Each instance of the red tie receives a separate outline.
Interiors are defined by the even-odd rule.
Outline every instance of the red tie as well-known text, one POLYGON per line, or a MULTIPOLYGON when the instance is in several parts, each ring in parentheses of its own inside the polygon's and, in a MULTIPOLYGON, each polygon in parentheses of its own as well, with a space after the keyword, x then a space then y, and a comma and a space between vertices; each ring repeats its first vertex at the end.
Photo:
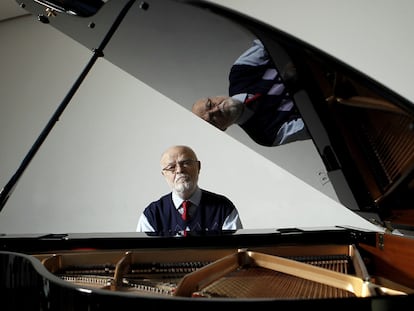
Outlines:
POLYGON ((181 216, 184 221, 186 221, 188 218, 188 209, 190 206, 191 202, 189 201, 183 201, 182 205, 183 211, 182 215, 181 216))
POLYGON ((244 103, 246 104, 244 105, 248 105, 253 102, 257 100, 261 95, 260 93, 257 93, 255 94, 251 97, 246 99, 244 103))

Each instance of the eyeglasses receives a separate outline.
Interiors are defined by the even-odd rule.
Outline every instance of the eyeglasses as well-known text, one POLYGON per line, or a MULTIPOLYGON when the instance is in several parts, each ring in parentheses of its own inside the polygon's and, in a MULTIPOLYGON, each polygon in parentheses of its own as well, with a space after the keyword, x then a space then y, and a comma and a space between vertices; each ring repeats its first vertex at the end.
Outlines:
POLYGON ((173 164, 171 164, 162 169, 162 171, 167 171, 165 172, 174 173, 176 170, 178 165, 179 166, 182 168, 188 168, 192 166, 196 163, 200 163, 199 162, 198 160, 194 160, 188 159, 189 160, 185 160, 179 161, 173 164))

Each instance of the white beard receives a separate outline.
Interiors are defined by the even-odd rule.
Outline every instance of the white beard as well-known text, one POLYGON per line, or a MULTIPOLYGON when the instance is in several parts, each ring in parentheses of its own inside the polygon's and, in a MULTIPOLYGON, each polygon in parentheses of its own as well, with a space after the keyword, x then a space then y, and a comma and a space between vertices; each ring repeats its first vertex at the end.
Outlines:
POLYGON ((193 184, 192 182, 188 181, 183 181, 185 182, 180 182, 175 184, 175 191, 178 193, 184 193, 189 191, 192 190, 193 184))

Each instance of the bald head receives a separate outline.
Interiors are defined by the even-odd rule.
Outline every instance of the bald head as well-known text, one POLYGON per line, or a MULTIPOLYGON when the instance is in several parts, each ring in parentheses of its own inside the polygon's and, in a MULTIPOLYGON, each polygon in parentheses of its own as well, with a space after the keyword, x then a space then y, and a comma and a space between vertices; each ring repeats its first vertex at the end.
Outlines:
POLYGON ((229 126, 237 122, 243 113, 244 109, 244 104, 240 101, 231 97, 227 96, 213 96, 215 97, 202 98, 198 100, 193 104, 192 108, 192 112, 199 117, 215 126, 221 130, 225 131, 229 126))
POLYGON ((171 161, 176 161, 180 156, 186 159, 197 160, 197 157, 195 153, 190 147, 183 145, 176 145, 170 147, 163 152, 161 156, 160 162, 161 168, 163 168, 167 166, 171 161))

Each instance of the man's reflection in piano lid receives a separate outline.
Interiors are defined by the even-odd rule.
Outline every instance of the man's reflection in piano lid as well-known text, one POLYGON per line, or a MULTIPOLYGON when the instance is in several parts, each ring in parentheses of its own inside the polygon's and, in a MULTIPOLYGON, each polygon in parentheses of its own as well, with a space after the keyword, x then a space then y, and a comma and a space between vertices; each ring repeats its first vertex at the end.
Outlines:
POLYGON ((296 78, 294 65, 289 64, 282 73, 278 71, 260 40, 253 40, 253 46, 244 52, 234 63, 230 70, 229 79, 229 96, 215 96, 199 99, 192 105, 192 112, 211 124, 224 131, 233 124, 237 124, 257 143, 264 146, 276 146, 286 144, 290 142, 309 139, 310 137, 305 125, 291 98, 288 86, 295 85, 291 83, 287 84, 286 80, 290 82, 296 78))

